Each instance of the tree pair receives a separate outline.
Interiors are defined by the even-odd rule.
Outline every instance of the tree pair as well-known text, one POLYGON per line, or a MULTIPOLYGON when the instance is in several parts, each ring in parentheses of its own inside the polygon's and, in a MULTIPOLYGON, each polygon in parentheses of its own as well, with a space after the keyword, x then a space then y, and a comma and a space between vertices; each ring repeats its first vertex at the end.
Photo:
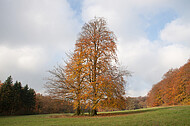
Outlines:
POLYGON ((69 60, 65 61, 65 66, 60 65, 54 68, 53 70, 49 71, 51 74, 46 85, 49 93, 58 98, 62 98, 74 101, 74 106, 76 110, 77 115, 81 114, 81 111, 83 107, 89 108, 90 114, 95 116, 97 113, 97 109, 105 105, 112 107, 116 106, 117 101, 121 101, 122 97, 125 93, 125 86, 126 82, 124 76, 130 75, 126 69, 119 67, 116 51, 117 51, 116 40, 114 33, 107 28, 107 24, 104 18, 95 18, 90 21, 83 26, 75 45, 75 48, 73 53, 67 55, 69 60), (110 104, 104 104, 108 102, 108 100, 110 104), (114 100, 116 102, 110 102, 114 100))

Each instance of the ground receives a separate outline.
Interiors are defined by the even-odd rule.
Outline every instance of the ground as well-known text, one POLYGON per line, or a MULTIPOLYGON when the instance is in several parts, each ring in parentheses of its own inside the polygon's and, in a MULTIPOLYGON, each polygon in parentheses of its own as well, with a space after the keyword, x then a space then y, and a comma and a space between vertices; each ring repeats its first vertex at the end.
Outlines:
POLYGON ((124 111, 104 112, 98 113, 98 116, 91 117, 86 115, 82 116, 74 116, 71 114, 47 114, 37 115, 15 116, 4 116, 0 117, 0 126, 34 126, 32 125, 41 126, 71 126, 69 125, 76 126, 89 126, 87 125, 94 126, 105 125, 109 126, 113 125, 113 126, 117 125, 118 126, 149 126, 166 126, 166 125, 189 126, 190 124, 190 106, 177 106, 173 107, 164 107, 150 108, 137 110, 129 111, 130 110, 124 111))

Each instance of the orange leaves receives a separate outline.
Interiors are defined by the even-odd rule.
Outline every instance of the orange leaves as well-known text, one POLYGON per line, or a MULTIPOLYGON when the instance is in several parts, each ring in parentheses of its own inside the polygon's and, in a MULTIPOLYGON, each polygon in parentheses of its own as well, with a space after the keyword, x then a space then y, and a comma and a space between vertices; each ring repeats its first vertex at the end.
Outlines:
POLYGON ((125 69, 121 70, 118 66, 114 66, 113 64, 119 65, 113 61, 117 61, 117 57, 116 50, 117 49, 116 42, 116 38, 113 32, 108 29, 106 21, 102 18, 95 18, 84 25, 81 32, 79 37, 76 42, 74 52, 72 55, 69 55, 69 59, 66 63, 66 66, 62 67, 55 68, 55 70, 49 72, 55 76, 50 80, 51 86, 54 82, 54 86, 50 89, 55 88, 54 93, 56 90, 63 91, 62 95, 67 97, 73 100, 75 107, 78 110, 81 104, 90 105, 91 109, 96 109, 100 106, 100 102, 104 101, 106 97, 112 98, 113 107, 115 106, 117 99, 121 99, 125 92, 124 88, 125 84, 124 76, 128 76, 129 72, 125 69), (61 84, 58 82, 62 82, 62 88, 55 87, 61 84))
POLYGON ((113 66, 113 61, 117 61, 116 49, 117 49, 115 41, 116 41, 116 38, 113 32, 108 29, 106 21, 102 18, 95 18, 83 26, 82 31, 75 45, 76 49, 75 48, 76 52, 81 50, 78 49, 82 48, 83 52, 84 55, 83 55, 85 63, 83 64, 88 69, 84 72, 86 73, 86 78, 87 82, 86 89, 88 95, 84 94, 88 100, 88 102, 91 102, 91 107, 95 109, 99 106, 99 102, 105 99, 105 97, 117 97, 123 95, 125 82, 124 81, 123 76, 125 76, 125 74, 117 74, 119 73, 119 69, 117 67, 113 66))
POLYGON ((158 83, 155 85, 153 87, 149 93, 148 94, 148 99, 147 99, 149 106, 169 105, 184 104, 188 104, 190 100, 190 95, 189 91, 190 85, 190 61, 188 61, 185 65, 178 69, 171 69, 165 74, 164 75, 163 80, 158 83))

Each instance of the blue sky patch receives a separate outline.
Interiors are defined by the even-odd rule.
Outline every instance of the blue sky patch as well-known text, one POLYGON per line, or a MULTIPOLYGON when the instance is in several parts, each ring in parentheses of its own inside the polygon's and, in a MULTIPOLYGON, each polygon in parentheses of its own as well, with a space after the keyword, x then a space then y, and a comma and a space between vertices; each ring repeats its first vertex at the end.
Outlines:
POLYGON ((161 39, 159 37, 160 31, 164 28, 166 24, 171 22, 173 20, 177 18, 177 13, 176 15, 175 11, 169 10, 165 11, 161 11, 160 13, 150 16, 151 15, 142 16, 142 18, 146 24, 145 29, 145 31, 149 40, 152 41, 161 39))
POLYGON ((81 11, 81 9, 83 0, 67 0, 69 4, 73 11, 74 10, 76 12, 76 16, 82 15, 81 14, 82 9, 81 11))

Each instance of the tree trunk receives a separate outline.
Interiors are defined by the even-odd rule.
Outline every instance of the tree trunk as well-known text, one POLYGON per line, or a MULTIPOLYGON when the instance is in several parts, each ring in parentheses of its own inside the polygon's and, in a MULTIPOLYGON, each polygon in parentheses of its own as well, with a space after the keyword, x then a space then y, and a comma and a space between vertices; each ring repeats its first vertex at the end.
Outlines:
POLYGON ((81 114, 80 106, 78 106, 76 110, 76 113, 74 114, 79 115, 81 114))
POLYGON ((92 109, 91 112, 91 116, 93 116, 97 115, 97 110, 96 109, 92 109))

